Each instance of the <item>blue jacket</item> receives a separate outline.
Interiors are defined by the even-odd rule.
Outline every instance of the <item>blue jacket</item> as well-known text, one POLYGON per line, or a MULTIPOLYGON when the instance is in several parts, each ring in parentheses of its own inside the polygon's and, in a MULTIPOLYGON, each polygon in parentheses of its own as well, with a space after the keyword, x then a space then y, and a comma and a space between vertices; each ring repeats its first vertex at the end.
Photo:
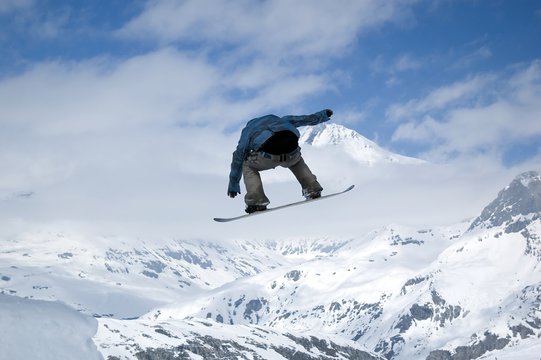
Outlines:
POLYGON ((250 120, 242 131, 241 136, 236 149, 233 153, 229 181, 228 192, 235 192, 240 193, 240 180, 242 176, 242 166, 251 151, 256 151, 276 132, 287 130, 291 131, 300 136, 297 127, 312 125, 316 125, 329 120, 325 110, 310 115, 290 116, 279 117, 274 115, 268 115, 250 120))

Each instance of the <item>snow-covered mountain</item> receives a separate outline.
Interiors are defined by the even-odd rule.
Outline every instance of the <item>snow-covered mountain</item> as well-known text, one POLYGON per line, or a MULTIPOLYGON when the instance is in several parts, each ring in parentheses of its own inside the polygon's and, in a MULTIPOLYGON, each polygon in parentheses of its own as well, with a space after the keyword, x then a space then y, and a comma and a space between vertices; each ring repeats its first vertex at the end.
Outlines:
POLYGON ((301 136, 298 142, 302 145, 310 145, 316 147, 323 147, 327 148, 332 147, 336 148, 362 164, 369 165, 380 163, 418 164, 424 161, 417 159, 396 154, 381 148, 379 145, 363 136, 357 132, 344 126, 334 123, 323 123, 318 125, 305 127, 301 128, 301 136))
POLYGON ((186 303, 176 303, 157 309, 142 317, 138 321, 156 326, 189 318, 205 318, 215 323, 231 326, 261 326, 282 332, 303 332, 309 330, 323 336, 343 336, 388 359, 472 359, 513 353, 512 349, 526 354, 525 360, 541 351, 541 345, 535 342, 541 335, 541 275, 539 271, 541 240, 541 223, 538 216, 541 208, 535 206, 525 209, 522 199, 534 205, 539 195, 539 174, 532 172, 521 175, 482 212, 499 218, 501 211, 512 214, 508 221, 482 226, 486 221, 458 224, 452 227, 411 229, 395 225, 352 239, 321 248, 323 252, 310 251, 322 240, 301 244, 295 252, 281 252, 291 263, 248 277, 244 277, 208 292, 191 298, 186 303), (520 199, 516 198, 517 186, 522 186, 520 199))
MULTIPOLYGON (((262 359, 533 359, 541 353, 541 217, 541 176, 537 171, 520 175, 498 194, 476 219, 450 226, 414 228, 394 224, 352 237, 267 239, 205 240, 108 236, 98 236, 54 228, 11 235, 2 239, 0 251, 0 293, 6 295, 1 300, 13 307, 19 300, 32 309, 47 308, 39 303, 25 304, 23 297, 38 300, 59 300, 83 314, 97 319, 96 348, 106 359, 206 359, 229 358, 262 359)), ((93 322, 84 317, 78 319, 62 311, 72 326, 80 320, 82 335, 87 336, 93 322)), ((42 321, 25 319, 24 326, 54 323, 55 314, 41 311, 42 321)), ((4 314, 0 319, 2 328, 9 319, 11 328, 19 326, 4 314)), ((7 344, 11 353, 16 353, 17 338, 7 344)), ((62 336, 60 327, 48 329, 62 336)), ((94 348, 89 346, 89 356, 94 356, 94 348)))
POLYGON ((489 229, 503 226, 506 233, 515 233, 523 230, 534 221, 539 220, 541 205, 541 176, 538 172, 532 171, 521 174, 499 193, 497 198, 486 207, 478 218, 474 220, 469 229, 482 228, 489 229))

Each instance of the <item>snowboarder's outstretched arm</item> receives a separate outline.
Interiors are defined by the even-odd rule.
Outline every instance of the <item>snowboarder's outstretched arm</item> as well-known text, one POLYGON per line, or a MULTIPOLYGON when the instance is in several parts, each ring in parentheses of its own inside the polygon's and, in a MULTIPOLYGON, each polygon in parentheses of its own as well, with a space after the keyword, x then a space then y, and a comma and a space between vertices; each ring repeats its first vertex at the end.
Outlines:
POLYGON ((310 126, 316 125, 329 120, 333 113, 333 111, 329 109, 323 110, 310 115, 290 115, 282 117, 282 119, 287 121, 294 125, 295 127, 310 126))

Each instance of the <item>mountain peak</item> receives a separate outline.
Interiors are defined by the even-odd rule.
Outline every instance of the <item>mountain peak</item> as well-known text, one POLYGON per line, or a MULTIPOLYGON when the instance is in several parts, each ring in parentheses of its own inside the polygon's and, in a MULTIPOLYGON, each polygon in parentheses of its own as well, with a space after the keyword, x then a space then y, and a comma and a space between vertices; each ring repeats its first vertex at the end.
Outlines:
POLYGON ((539 172, 535 171, 529 171, 521 174, 516 177, 514 181, 519 181, 523 186, 527 188, 531 186, 535 188, 536 187, 536 183, 539 184, 541 183, 541 175, 539 172))
POLYGON ((299 144, 305 144, 317 147, 322 147, 329 146, 340 147, 348 154, 356 160, 362 163, 370 165, 377 163, 421 163, 424 161, 417 159, 408 157, 393 153, 380 147, 379 145, 363 136, 356 131, 335 123, 323 123, 318 125, 305 127, 301 128, 301 136, 299 140, 299 144))
POLYGON ((482 212, 480 216, 472 222, 469 230, 479 227, 490 228, 505 225, 505 232, 519 232, 527 226, 533 221, 539 218, 541 211, 541 174, 536 171, 528 171, 517 176, 510 184, 500 191, 496 199, 489 204, 482 212))
POLYGON ((304 128, 302 130, 300 141, 305 144, 316 146, 329 145, 338 145, 348 141, 355 141, 367 144, 374 143, 360 135, 360 134, 353 130, 338 124, 332 123, 323 123, 318 125, 304 128))

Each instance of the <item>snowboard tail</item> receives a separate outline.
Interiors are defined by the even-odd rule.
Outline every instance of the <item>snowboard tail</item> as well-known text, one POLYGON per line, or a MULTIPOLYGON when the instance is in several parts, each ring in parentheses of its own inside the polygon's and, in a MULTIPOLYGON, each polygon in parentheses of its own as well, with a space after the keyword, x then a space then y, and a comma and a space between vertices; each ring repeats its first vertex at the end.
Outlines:
POLYGON ((278 206, 273 208, 269 208, 263 211, 258 211, 248 214, 246 214, 234 217, 226 218, 214 218, 214 221, 221 222, 229 222, 249 217, 254 216, 265 214, 271 212, 289 207, 291 207, 313 202, 325 199, 345 193, 353 189, 355 185, 351 185, 346 189, 342 191, 321 196, 321 197, 313 199, 303 200, 278 206))

